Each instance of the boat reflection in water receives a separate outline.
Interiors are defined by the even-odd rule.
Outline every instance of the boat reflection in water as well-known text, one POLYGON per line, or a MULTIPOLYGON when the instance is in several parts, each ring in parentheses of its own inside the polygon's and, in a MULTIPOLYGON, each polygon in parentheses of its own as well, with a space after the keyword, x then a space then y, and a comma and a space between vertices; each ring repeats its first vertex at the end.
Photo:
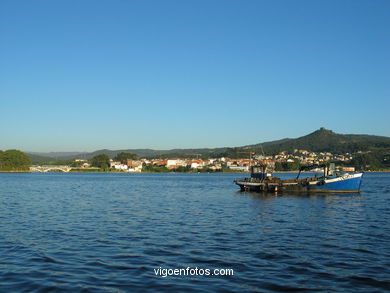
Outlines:
POLYGON ((343 193, 356 193, 360 191, 361 182, 363 173, 355 173, 351 174, 347 173, 343 173, 336 171, 333 163, 331 164, 313 165, 301 167, 297 176, 295 179, 281 179, 272 175, 272 173, 268 172, 268 165, 257 165, 251 167, 251 175, 249 178, 237 179, 233 181, 240 187, 241 191, 270 192, 320 192, 343 193), (313 168, 319 168, 323 169, 323 173, 321 176, 317 176, 306 178, 299 178, 302 171, 315 169, 313 168))

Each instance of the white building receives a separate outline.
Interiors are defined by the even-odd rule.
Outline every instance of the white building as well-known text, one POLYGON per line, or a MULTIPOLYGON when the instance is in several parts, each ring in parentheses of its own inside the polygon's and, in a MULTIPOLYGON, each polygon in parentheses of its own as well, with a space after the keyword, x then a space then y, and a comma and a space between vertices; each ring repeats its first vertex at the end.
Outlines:
POLYGON ((167 162, 166 167, 169 168, 174 168, 182 166, 185 167, 187 166, 187 164, 185 160, 177 159, 168 159, 167 162))
POLYGON ((110 168, 113 168, 117 170, 122 170, 124 171, 128 169, 128 166, 117 161, 110 161, 110 168))
POLYGON ((120 165, 114 165, 114 168, 117 170, 123 170, 124 171, 128 169, 128 166, 123 164, 118 164, 120 165))

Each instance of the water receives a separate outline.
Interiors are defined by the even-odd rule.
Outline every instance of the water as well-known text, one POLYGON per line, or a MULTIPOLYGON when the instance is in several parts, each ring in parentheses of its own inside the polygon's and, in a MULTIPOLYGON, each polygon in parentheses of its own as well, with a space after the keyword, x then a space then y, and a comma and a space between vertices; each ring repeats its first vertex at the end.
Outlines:
POLYGON ((54 174, 0 174, 0 292, 117 292, 152 291, 269 292, 303 291, 316 292, 385 292, 390 286, 390 174, 380 173, 364 174, 361 194, 287 195, 282 196, 240 193, 232 181, 238 175, 232 174, 54 174), (234 276, 163 276, 155 274, 155 269, 234 269, 234 276))

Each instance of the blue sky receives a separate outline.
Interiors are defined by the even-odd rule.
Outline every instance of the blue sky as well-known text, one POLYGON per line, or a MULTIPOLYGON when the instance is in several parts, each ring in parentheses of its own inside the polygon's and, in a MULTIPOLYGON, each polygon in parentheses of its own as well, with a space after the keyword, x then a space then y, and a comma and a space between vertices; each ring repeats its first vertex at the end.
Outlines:
POLYGON ((1 0, 0 5, 0 149, 16 148, 27 151, 90 151, 103 148, 117 149, 136 148, 170 149, 175 148, 237 146, 290 137, 298 137, 323 127, 342 133, 362 133, 390 136, 390 32, 390 1, 329 1, 248 1, 205 0, 171 1, 111 1, 83 0, 35 1, 1 0))

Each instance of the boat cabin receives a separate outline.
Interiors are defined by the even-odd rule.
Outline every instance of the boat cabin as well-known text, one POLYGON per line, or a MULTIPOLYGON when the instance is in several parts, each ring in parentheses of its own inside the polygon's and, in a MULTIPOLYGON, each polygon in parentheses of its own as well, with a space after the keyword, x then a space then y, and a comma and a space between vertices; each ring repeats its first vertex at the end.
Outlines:
POLYGON ((261 180, 263 180, 267 178, 267 177, 271 177, 273 175, 269 172, 267 172, 268 166, 266 165, 256 165, 251 167, 251 178, 255 178, 261 180))

